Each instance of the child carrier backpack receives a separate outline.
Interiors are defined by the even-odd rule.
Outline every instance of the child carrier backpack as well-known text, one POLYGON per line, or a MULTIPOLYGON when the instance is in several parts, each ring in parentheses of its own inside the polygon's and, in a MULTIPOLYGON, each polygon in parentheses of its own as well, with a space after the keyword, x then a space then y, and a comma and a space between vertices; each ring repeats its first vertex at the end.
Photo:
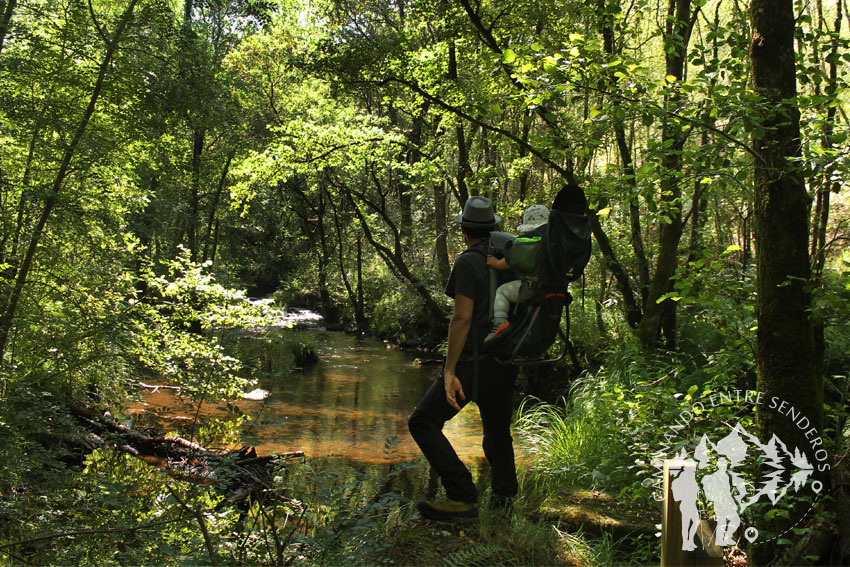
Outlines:
MULTIPOLYGON (((492 233, 490 243, 491 253, 503 253, 511 267, 521 274, 522 286, 518 302, 512 304, 508 319, 509 325, 490 346, 490 350, 498 354, 497 359, 507 364, 526 365, 549 363, 561 360, 569 347, 569 312, 567 308, 567 333, 562 333, 560 323, 564 310, 573 299, 568 290, 569 284, 581 277, 591 255, 590 222, 586 216, 552 209, 547 223, 516 239, 504 233, 492 233), (547 359, 546 354, 560 333, 564 341, 564 349, 556 359, 547 359)), ((495 269, 491 269, 491 306, 497 286, 501 283, 495 269)))

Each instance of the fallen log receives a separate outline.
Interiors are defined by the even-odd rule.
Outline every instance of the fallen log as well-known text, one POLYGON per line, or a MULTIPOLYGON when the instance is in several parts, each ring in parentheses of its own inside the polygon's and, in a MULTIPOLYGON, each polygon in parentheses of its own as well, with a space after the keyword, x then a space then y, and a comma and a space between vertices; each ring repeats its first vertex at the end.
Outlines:
POLYGON ((178 392, 182 391, 180 386, 166 385, 146 384, 145 382, 137 381, 130 382, 142 389, 152 390, 152 393, 156 393, 160 389, 172 390, 178 392))
MULTIPOLYGON (((73 416, 81 426, 84 434, 73 437, 78 448, 86 452, 98 447, 107 448, 128 454, 160 469, 175 478, 201 485, 214 487, 227 495, 225 501, 232 505, 238 505, 250 498, 254 500, 263 499, 272 487, 274 469, 287 459, 305 456, 301 451, 259 457, 252 446, 224 452, 216 452, 191 441, 178 437, 165 437, 161 432, 141 432, 115 422, 108 415, 100 414, 86 407, 75 405, 70 408, 73 416)), ((65 435, 63 440, 67 443, 72 437, 65 435)))

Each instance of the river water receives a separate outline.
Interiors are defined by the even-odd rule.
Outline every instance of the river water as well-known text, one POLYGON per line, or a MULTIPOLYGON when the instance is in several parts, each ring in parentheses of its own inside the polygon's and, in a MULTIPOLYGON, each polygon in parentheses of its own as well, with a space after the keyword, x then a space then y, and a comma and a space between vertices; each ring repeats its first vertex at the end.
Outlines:
MULTIPOLYGON (((257 447, 258 452, 268 453, 286 450, 301 450, 311 457, 341 456, 351 460, 366 463, 396 462, 417 458, 420 452, 407 431, 407 419, 421 396, 434 380, 440 367, 419 364, 416 354, 388 348, 383 342, 336 332, 314 331, 319 341, 319 362, 307 369, 293 372, 282 391, 273 392, 268 399, 260 421, 244 436, 244 441, 257 447)), ((458 448, 459 455, 475 460, 484 456, 480 446, 480 419, 474 404, 446 425, 446 434, 458 448)))
MULTIPOLYGON (((437 377, 440 365, 420 364, 418 353, 394 349, 376 339, 317 329, 309 331, 317 342, 318 362, 303 369, 276 372, 273 359, 260 386, 271 393, 263 400, 238 399, 229 402, 252 419, 242 425, 240 445, 253 445, 260 455, 303 451, 315 470, 350 470, 373 477, 378 490, 393 490, 407 497, 435 496, 437 482, 408 432, 407 419, 422 395, 437 377), (405 470, 403 475, 389 474, 401 464, 405 470), (389 486, 383 481, 392 476, 389 486)), ((476 479, 487 480, 487 465, 483 455, 480 418, 476 404, 468 404, 461 413, 447 424, 444 431, 476 479)), ((185 435, 186 424, 195 418, 197 407, 180 400, 171 389, 145 393, 144 400, 134 408, 133 412, 160 416, 159 423, 185 435)), ((224 403, 201 406, 200 417, 223 416, 229 412, 224 403)))

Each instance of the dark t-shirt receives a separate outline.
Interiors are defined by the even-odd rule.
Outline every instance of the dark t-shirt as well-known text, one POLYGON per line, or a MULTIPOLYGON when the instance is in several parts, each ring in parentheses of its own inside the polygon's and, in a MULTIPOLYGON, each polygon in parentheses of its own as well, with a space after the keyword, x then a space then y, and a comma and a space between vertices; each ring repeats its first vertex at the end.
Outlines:
POLYGON ((489 286, 490 282, 488 268, 486 264, 486 256, 489 239, 484 239, 479 243, 463 252, 456 260, 444 292, 453 299, 458 295, 462 295, 473 300, 473 316, 472 325, 461 355, 460 360, 468 361, 474 359, 473 339, 478 342, 479 359, 484 358, 486 354, 482 347, 483 340, 490 330, 490 310, 489 306, 490 296, 489 286))

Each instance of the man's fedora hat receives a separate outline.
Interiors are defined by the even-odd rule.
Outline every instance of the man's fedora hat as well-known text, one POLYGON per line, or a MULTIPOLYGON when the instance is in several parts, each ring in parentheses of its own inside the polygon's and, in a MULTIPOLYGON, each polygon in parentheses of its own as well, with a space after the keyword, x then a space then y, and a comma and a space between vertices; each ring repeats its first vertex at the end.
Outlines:
POLYGON ((501 222, 501 218, 494 214, 492 204, 490 200, 481 196, 473 196, 468 199, 464 206, 462 214, 456 216, 455 222, 465 227, 472 228, 490 228, 494 227, 501 222))

